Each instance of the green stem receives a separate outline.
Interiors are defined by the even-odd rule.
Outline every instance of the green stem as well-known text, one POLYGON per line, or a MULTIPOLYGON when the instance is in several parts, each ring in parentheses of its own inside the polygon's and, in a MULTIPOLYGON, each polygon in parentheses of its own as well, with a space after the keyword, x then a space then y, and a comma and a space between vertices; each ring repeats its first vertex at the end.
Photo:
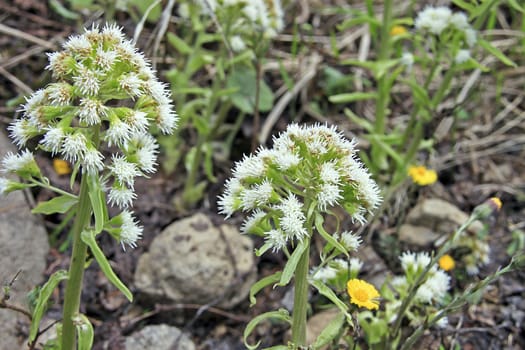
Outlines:
POLYGON ((294 303, 292 319, 292 341, 295 350, 299 347, 306 346, 306 327, 307 317, 308 295, 308 280, 307 280, 309 268, 309 248, 310 242, 306 242, 306 248, 299 261, 295 272, 294 291, 294 303))
POLYGON ((397 314, 397 317, 391 332, 389 332, 389 343, 387 348, 392 348, 392 343, 394 339, 396 339, 402 323, 403 317, 407 311, 420 286, 424 283, 427 275, 434 265, 438 263, 439 259, 451 250, 458 237, 478 218, 476 215, 472 214, 466 222, 461 227, 456 230, 452 236, 438 251, 432 258, 429 264, 411 285, 408 291, 408 295, 404 298, 397 314))
POLYGON ((77 215, 74 222, 72 230, 73 240, 73 248, 66 288, 63 315, 62 342, 61 350, 75 350, 76 340, 76 330, 73 321, 73 317, 79 312, 80 300, 86 255, 87 255, 87 247, 81 238, 81 233, 89 223, 92 214, 92 210, 88 192, 88 180, 87 176, 82 176, 79 199, 77 206, 77 215))
MULTIPOLYGON (((385 71, 378 81, 378 96, 376 102, 376 117, 374 127, 374 133, 377 135, 384 135, 388 105, 390 97, 389 80, 388 74, 385 71)), ((391 24, 392 12, 392 0, 385 0, 383 11, 383 18, 380 35, 380 44, 379 48, 378 61, 381 62, 388 60, 390 53, 390 36, 389 32, 391 24)), ((372 153, 374 160, 380 169, 385 169, 387 165, 386 162, 386 155, 378 145, 372 145, 372 153)))

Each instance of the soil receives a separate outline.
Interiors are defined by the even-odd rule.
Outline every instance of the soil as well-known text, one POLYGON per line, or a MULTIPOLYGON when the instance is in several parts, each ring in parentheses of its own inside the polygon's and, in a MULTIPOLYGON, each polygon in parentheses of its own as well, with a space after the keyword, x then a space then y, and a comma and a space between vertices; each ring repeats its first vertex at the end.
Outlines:
MULTIPOLYGON (((490 224, 491 262, 478 274, 480 279, 508 263, 510 258, 506 251, 513 240, 512 232, 525 229, 525 150, 525 94, 523 87, 525 62, 522 58, 513 69, 495 65, 500 75, 482 75, 473 99, 464 102, 463 109, 471 111, 472 115, 446 128, 448 110, 445 102, 442 116, 432 123, 428 133, 445 128, 436 140, 429 162, 439 173, 439 184, 417 188, 408 183, 395 194, 373 225, 365 230, 388 273, 399 267, 393 257, 406 248, 424 249, 429 247, 406 247, 395 240, 396 228, 413 205, 423 198, 438 197, 449 201, 468 213, 487 198, 498 195, 504 204, 499 214, 490 224), (382 243, 386 236, 394 245, 382 243)), ((258 314, 282 307, 288 288, 265 289, 260 293, 257 304, 250 309, 248 300, 230 310, 223 310, 210 305, 151 304, 142 298, 130 305, 94 264, 86 270, 82 300, 83 310, 95 326, 95 349, 122 349, 125 336, 147 324, 166 323, 177 326, 190 334, 199 349, 244 349, 242 336, 246 323, 258 314)), ((35 0, 0 0, 0 23, 8 29, 0 29, 0 123, 3 130, 18 114, 17 109, 24 96, 49 82, 51 74, 43 68, 48 64, 45 52, 57 50, 61 42, 80 28, 101 19, 98 13, 82 13, 83 23, 64 19, 50 8, 47 2, 35 0)), ((459 344, 461 349, 525 349, 525 270, 519 270, 504 276, 488 288, 477 303, 464 308, 449 318, 449 327, 428 331, 418 345, 419 349, 438 349, 441 343, 450 349, 459 344)), ((217 162, 215 170, 218 182, 209 186, 204 199, 192 209, 184 212, 177 210, 173 200, 179 196, 184 179, 183 167, 170 174, 161 170, 151 178, 138 180, 135 186, 138 196, 133 209, 144 227, 144 238, 136 249, 123 251, 110 237, 102 238, 100 243, 115 271, 128 286, 133 286, 133 273, 138 259, 161 230, 174 221, 199 210, 222 220, 217 214, 216 196, 220 193, 232 163, 250 150, 251 122, 246 120, 236 140, 236 152, 231 159, 217 162)), ((345 117, 342 110, 328 104, 325 96, 318 96, 318 83, 315 79, 304 87, 276 125, 274 131, 283 130, 294 114, 294 121, 335 123, 350 136, 360 135, 360 129, 345 117), (327 113, 322 116, 310 109, 309 100, 325 102, 327 113)), ((69 266, 67 234, 63 232, 56 235, 48 260, 47 274, 69 266)), ((285 343, 287 328, 273 324, 257 328, 256 337, 266 346, 285 343)), ((394 89, 391 126, 404 122, 407 108, 406 91, 394 89)), ((281 255, 264 254, 257 262, 259 276, 264 277, 283 267, 285 260, 281 255)), ((53 170, 52 159, 41 153, 37 160, 54 185, 68 188, 69 176, 59 176, 53 170)), ((322 26, 336 21, 332 16, 321 22, 314 12, 304 12, 301 21, 312 24, 316 35, 327 40, 329 31, 322 26)), ((278 69, 268 68, 264 77, 275 92, 283 86, 278 69)), ((116 12, 116 20, 131 38, 135 25, 128 14, 116 12)), ((289 45, 283 36, 270 52, 270 61, 277 62, 278 55, 289 45)), ((155 54, 154 60, 161 75, 170 67, 164 56, 155 54)), ((147 23, 138 45, 147 46, 147 37, 155 30, 155 24, 147 23)), ((311 44, 313 49, 322 56, 326 64, 338 65, 322 48, 311 44)), ((355 113, 370 114, 374 105, 362 103, 355 106, 355 113)), ((46 223, 49 233, 60 223, 61 217, 46 217, 46 223)), ((313 10, 317 2, 301 1, 302 11, 313 10)), ((60 308, 52 305, 48 318, 60 318, 60 308)), ((360 39, 354 39, 353 48, 344 54, 349 57, 357 52, 360 39)), ((49 192, 34 193, 37 201, 49 199, 49 192)), ((463 281, 455 279, 453 288, 466 288, 463 281)), ((311 295, 314 310, 321 300, 319 296, 311 295)), ((55 295, 55 304, 59 305, 63 290, 55 295)), ((359 146, 366 151, 367 143, 363 140, 359 146)), ((230 222, 239 224, 241 218, 237 217, 230 222)))

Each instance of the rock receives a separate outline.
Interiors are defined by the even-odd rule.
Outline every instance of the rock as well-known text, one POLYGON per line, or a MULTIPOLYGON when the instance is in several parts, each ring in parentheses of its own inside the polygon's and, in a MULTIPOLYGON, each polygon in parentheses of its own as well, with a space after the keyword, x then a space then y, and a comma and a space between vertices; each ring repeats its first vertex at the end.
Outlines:
POLYGON ((169 226, 158 236, 153 240, 148 253, 143 254, 139 260, 135 276, 135 284, 141 292, 154 299, 163 300, 167 299, 174 302, 203 304, 214 303, 223 308, 230 308, 246 298, 252 285, 256 278, 256 271, 254 261, 253 244, 249 237, 241 235, 237 229, 230 225, 223 225, 216 227, 207 216, 202 213, 198 213, 193 216, 176 222, 169 226))
POLYGON ((410 244, 421 246, 426 246, 437 240, 441 236, 428 227, 421 226, 417 226, 409 224, 402 224, 399 230, 399 239, 410 244))
POLYGON ((306 344, 313 344, 317 338, 330 322, 338 315, 340 311, 336 308, 332 308, 327 310, 320 312, 311 317, 307 322, 306 331, 306 344))
MULTIPOLYGON (((21 306, 27 310, 26 294, 43 280, 43 273, 46 266, 46 258, 49 248, 47 234, 38 217, 32 214, 22 192, 16 191, 6 195, 0 195, 0 284, 9 283, 20 270, 20 273, 10 289, 10 296, 9 303, 21 306)), ((2 329, 2 334, 0 344, 0 350, 27 349, 25 337, 19 332, 19 328, 25 328, 29 323, 27 318, 21 314, 11 310, 0 309, 0 322, 2 329)), ((0 131, 0 160, 4 157, 7 151, 16 151, 7 137, 0 131)))
POLYGON ((146 349, 165 350, 171 350, 175 349, 180 350, 194 350, 196 349, 195 345, 191 339, 177 328, 169 325, 162 324, 160 325, 151 325, 146 327, 126 338, 125 343, 125 350, 142 350, 146 349))
MULTIPOLYGON (((433 244, 442 236, 451 234, 468 219, 469 215, 462 211, 452 204, 443 200, 434 198, 424 200, 413 208, 407 216, 406 222, 399 228, 399 236, 400 240, 413 244, 423 246, 433 244)), ((483 226, 478 220, 469 226, 468 231, 474 234, 483 229, 483 226)))

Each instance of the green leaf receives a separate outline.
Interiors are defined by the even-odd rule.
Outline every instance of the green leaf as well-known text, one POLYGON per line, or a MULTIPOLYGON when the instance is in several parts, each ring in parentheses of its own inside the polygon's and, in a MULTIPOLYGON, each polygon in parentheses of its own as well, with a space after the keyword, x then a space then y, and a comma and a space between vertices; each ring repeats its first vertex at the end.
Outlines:
POLYGON ((206 143, 202 146, 204 155, 204 160, 203 165, 205 173, 207 177, 210 182, 215 183, 217 182, 217 178, 214 176, 213 171, 213 158, 214 152, 211 143, 206 143))
POLYGON ((49 0, 49 6, 57 13, 61 16, 67 19, 74 20, 80 19, 80 15, 73 11, 71 11, 65 7, 57 0, 49 0))
POLYGON ((329 101, 333 103, 349 103, 357 101, 367 100, 372 99, 376 99, 377 97, 377 93, 375 92, 355 92, 353 93, 344 93, 330 96, 329 101))
POLYGON ((313 349, 318 349, 323 347, 328 344, 336 338, 340 333, 345 321, 345 317, 343 313, 339 313, 322 331, 312 345, 313 349))
POLYGON ((260 315, 251 320, 245 328, 243 337, 245 346, 250 350, 254 350, 258 348, 260 344, 260 341, 253 345, 248 344, 247 339, 249 336, 258 325, 260 323, 266 320, 272 319, 277 320, 283 321, 291 324, 291 319, 289 313, 283 309, 279 309, 281 310, 267 312, 260 315))
MULTIPOLYGON (((128 0, 128 7, 131 6, 135 6, 139 11, 143 16, 151 5, 156 1, 154 0, 128 0)), ((149 13, 148 14, 147 20, 150 22, 154 22, 158 21, 161 15, 161 11, 160 0, 157 5, 153 7, 149 13)))
MULTIPOLYGON (((256 87, 257 81, 255 71, 246 67, 236 67, 227 78, 226 85, 229 88, 238 88, 231 96, 232 103, 240 110, 245 113, 253 114, 255 105, 256 87)), ((272 91, 268 85, 261 79, 259 83, 259 111, 266 112, 270 110, 273 106, 274 96, 272 91)))
POLYGON ((131 292, 118 277, 114 272, 111 267, 103 252, 97 244, 94 231, 90 230, 81 232, 81 238, 84 243, 88 245, 92 253, 99 265, 101 269, 110 282, 123 293, 130 302, 132 303, 133 297, 131 292))
POLYGON ((478 44, 490 53, 497 58, 503 63, 508 66, 517 67, 517 64, 515 63, 511 60, 502 52, 497 48, 494 46, 489 42, 480 38, 479 38, 477 42, 478 44))
POLYGON ((348 312, 348 306, 344 302, 339 299, 332 289, 331 289, 321 281, 317 280, 310 280, 310 284, 317 289, 319 293, 329 299, 334 305, 338 307, 348 320, 351 320, 350 314, 348 312))
POLYGON ((94 332, 92 324, 86 316, 82 314, 80 314, 75 317, 74 322, 77 331, 78 341, 78 350, 91 350, 92 348, 94 337, 94 332))
POLYGON ((58 270, 49 277, 48 281, 44 285, 39 291, 36 301, 36 304, 32 315, 32 319, 30 329, 29 342, 33 342, 35 339, 39 329, 39 325, 42 317, 47 308, 48 301, 53 291, 56 287, 60 281, 68 279, 68 272, 64 270, 58 270))
POLYGON ((95 229, 96 233, 100 233, 108 219, 107 206, 103 189, 102 188, 99 177, 94 175, 87 175, 88 177, 89 196, 95 218, 95 229))
POLYGON ((43 202, 39 202, 37 206, 30 211, 34 214, 41 214, 48 215, 56 213, 60 213, 62 214, 66 212, 73 206, 78 202, 78 198, 68 195, 61 195, 50 200, 43 202))
POLYGON ((271 275, 265 277, 261 279, 251 286, 249 296, 250 303, 250 307, 256 304, 256 300, 255 295, 256 294, 261 290, 267 286, 273 283, 275 283, 279 281, 282 274, 281 270, 271 275))
POLYGON ((348 252, 343 245, 342 245, 335 239, 334 239, 332 235, 325 231, 323 224, 324 220, 323 216, 317 213, 316 212, 315 221, 315 225, 317 230, 320 234, 325 240, 339 251, 344 254, 348 257, 349 256, 348 252))
POLYGON ((282 273, 280 281, 278 284, 280 286, 284 286, 288 284, 293 276, 297 267, 299 261, 303 253, 306 249, 310 243, 309 239, 305 239, 299 243, 290 257, 286 264, 282 273))
POLYGON ((355 123, 366 130, 371 134, 374 130, 374 125, 370 122, 364 118, 362 118, 356 115, 353 111, 348 108, 345 108, 344 111, 345 115, 348 117, 355 123))
POLYGON ((194 50, 193 48, 189 46, 186 42, 175 34, 168 31, 167 36, 168 41, 179 53, 187 55, 191 54, 194 50))

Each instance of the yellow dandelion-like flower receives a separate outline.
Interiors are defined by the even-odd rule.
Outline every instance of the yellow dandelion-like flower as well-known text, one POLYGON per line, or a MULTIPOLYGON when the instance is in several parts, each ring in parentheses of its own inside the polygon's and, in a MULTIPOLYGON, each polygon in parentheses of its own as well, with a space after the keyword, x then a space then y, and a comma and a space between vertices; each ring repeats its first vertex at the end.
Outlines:
POLYGON ((450 255, 446 254, 441 257, 440 257, 438 262, 441 269, 445 271, 449 271, 455 268, 455 261, 450 255))
POLYGON ((68 162, 64 160, 56 158, 54 159, 53 160, 53 167, 55 171, 58 175, 67 175, 71 173, 71 168, 68 162))
POLYGON ((365 281, 358 279, 350 279, 347 284, 347 290, 350 297, 350 302, 359 306, 360 307, 364 307, 370 310, 377 309, 379 308, 379 301, 376 299, 381 296, 374 286, 365 281))
POLYGON ((424 166, 410 166, 408 172, 409 176, 413 179, 414 182, 421 186, 431 185, 437 181, 437 174, 434 170, 428 169, 424 166))
POLYGON ((396 25, 392 27, 389 33, 391 37, 402 35, 407 33, 407 30, 404 26, 400 25, 396 25))

